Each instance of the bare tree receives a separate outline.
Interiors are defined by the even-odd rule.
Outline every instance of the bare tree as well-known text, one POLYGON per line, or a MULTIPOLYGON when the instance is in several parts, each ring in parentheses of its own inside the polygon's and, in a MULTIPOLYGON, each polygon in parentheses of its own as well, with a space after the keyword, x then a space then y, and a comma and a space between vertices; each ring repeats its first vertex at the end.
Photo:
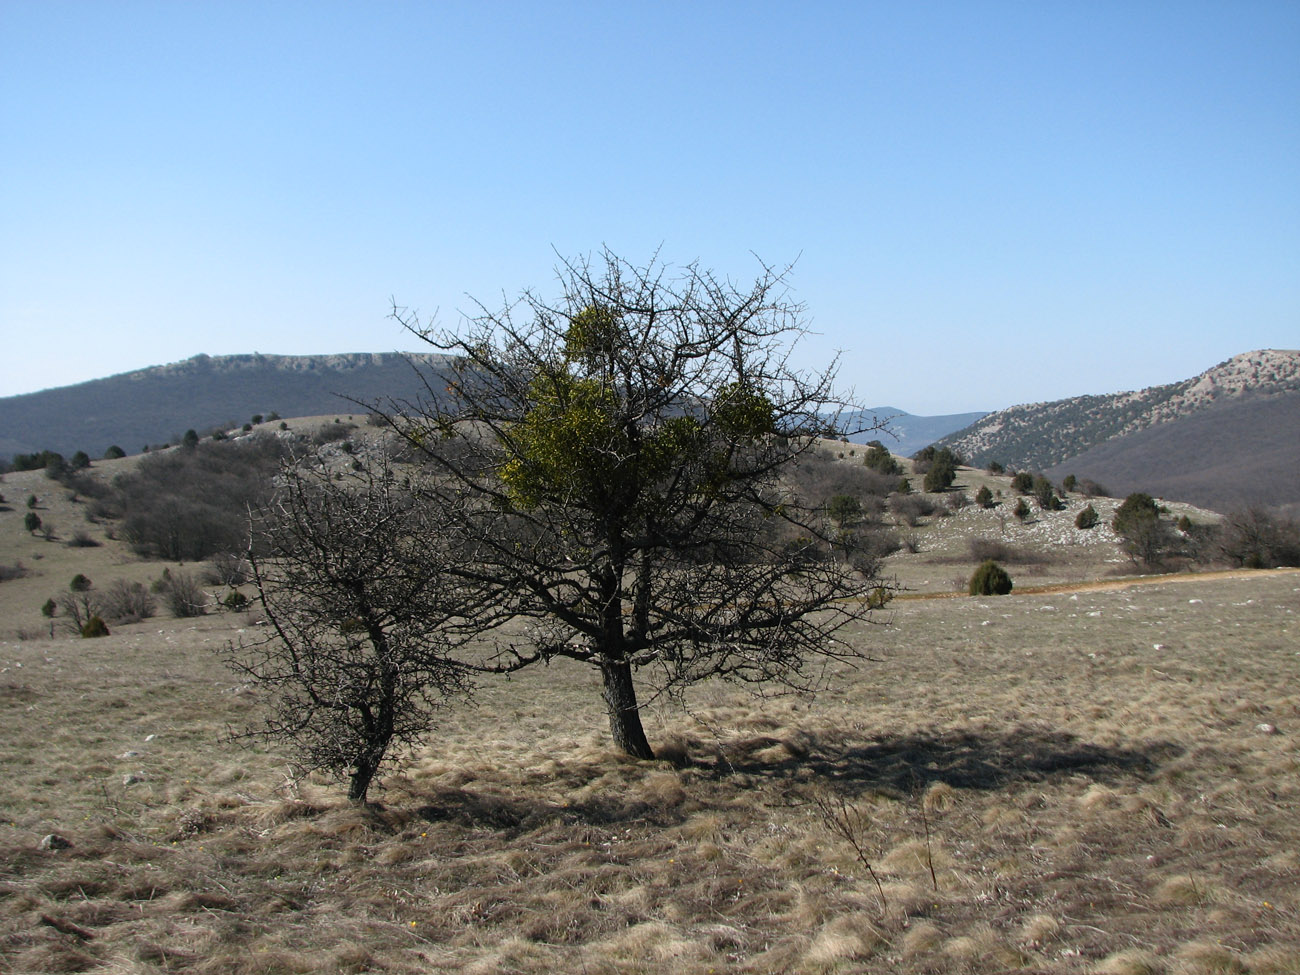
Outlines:
POLYGON ((558 270, 563 294, 553 303, 530 291, 499 312, 484 308, 459 331, 443 330, 396 309, 396 319, 449 358, 448 370, 426 374, 426 397, 375 407, 424 461, 427 474, 417 483, 423 510, 440 511, 460 549, 453 575, 494 594, 478 618, 495 652, 478 669, 507 672, 562 656, 588 664, 598 671, 614 742, 633 757, 654 757, 642 727, 634 671, 659 693, 711 678, 814 688, 828 659, 858 655, 836 636, 845 624, 865 614, 872 581, 833 553, 818 505, 804 502, 784 476, 840 418, 830 372, 808 375, 792 367, 789 352, 803 331, 801 306, 788 299, 785 272, 765 267, 750 288, 738 288, 693 264, 673 271, 656 260, 641 269, 606 251, 597 260, 565 261, 558 270), (500 629, 504 619, 529 624, 500 629))
POLYGON ((416 504, 398 484, 389 463, 384 461, 337 481, 326 472, 286 464, 274 498, 256 512, 248 561, 271 630, 263 640, 226 648, 233 667, 277 692, 274 708, 264 727, 245 733, 289 742, 303 771, 322 770, 347 778, 349 799, 362 803, 374 778, 396 746, 420 744, 430 732, 434 716, 451 697, 468 692, 467 671, 449 656, 467 634, 460 615, 477 607, 467 585, 447 576, 442 561, 445 551, 432 508, 416 504))

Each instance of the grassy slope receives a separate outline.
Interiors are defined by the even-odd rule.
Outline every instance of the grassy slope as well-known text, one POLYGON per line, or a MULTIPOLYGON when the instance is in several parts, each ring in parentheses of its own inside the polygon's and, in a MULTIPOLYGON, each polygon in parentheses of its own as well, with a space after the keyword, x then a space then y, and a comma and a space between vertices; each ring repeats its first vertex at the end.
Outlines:
MULTIPOLYGON (((1095 592, 898 602, 854 635, 879 661, 838 675, 818 699, 757 701, 721 685, 651 704, 647 729, 670 761, 635 764, 608 750, 594 675, 558 665, 484 688, 475 708, 449 714, 431 745, 374 792, 382 807, 350 809, 331 783, 292 780, 284 755, 220 743, 224 731, 256 719, 262 692, 237 683, 213 652, 256 622, 245 615, 145 620, 101 640, 12 638, 33 597, 70 574, 67 559, 104 558, 103 572, 159 573, 110 545, 81 551, 21 536, 22 503, 0 516, 1 556, 45 546, 36 576, 0 585, 0 971, 201 972, 436 971, 736 972, 1300 972, 1300 759, 1293 736, 1300 725, 1300 574, 1282 574, 1095 592), (882 890, 810 800, 841 796, 882 890), (73 841, 66 851, 36 849, 50 831, 73 841)), ((894 567, 920 576, 958 572, 943 552, 962 549, 959 515, 923 529, 921 552, 894 567)), ((1074 567, 1040 576, 1086 575, 1085 546, 1074 567)), ((10 474, 5 496, 26 495, 10 474)), ((1093 560, 1093 579, 1115 567, 1093 560)))

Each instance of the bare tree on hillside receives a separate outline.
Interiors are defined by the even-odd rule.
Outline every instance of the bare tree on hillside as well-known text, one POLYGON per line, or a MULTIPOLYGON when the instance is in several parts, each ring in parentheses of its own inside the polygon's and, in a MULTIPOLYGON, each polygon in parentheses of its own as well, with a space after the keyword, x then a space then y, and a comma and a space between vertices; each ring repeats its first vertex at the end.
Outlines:
POLYGON ((379 410, 427 466, 417 488, 422 512, 438 512, 443 538, 454 539, 458 560, 447 565, 450 575, 493 596, 463 610, 466 618, 479 622, 494 650, 479 669, 508 672, 563 656, 590 665, 598 675, 613 739, 628 755, 654 756, 642 727, 635 672, 657 693, 712 678, 812 688, 828 659, 860 655, 837 637, 843 626, 865 614, 874 580, 835 555, 821 511, 795 494, 783 474, 796 466, 834 415, 833 371, 809 375, 793 368, 789 352, 802 332, 802 307, 787 298, 785 272, 765 267, 750 288, 739 288, 692 264, 673 272, 656 261, 639 268, 605 251, 598 259, 566 262, 558 269, 563 294, 553 303, 530 291, 501 311, 482 310, 461 332, 442 330, 395 311, 398 321, 435 348, 458 357, 453 376, 429 374, 427 398, 388 404, 379 410))
POLYGON ((287 464, 275 496, 254 512, 254 540, 247 557, 271 629, 263 639, 226 648, 232 667, 275 692, 273 709, 264 727, 236 737, 267 737, 289 743, 303 771, 322 770, 347 778, 349 799, 360 803, 396 746, 421 744, 430 732, 434 718, 450 699, 468 693, 468 673, 451 656, 467 632, 459 624, 463 613, 487 615, 490 610, 475 601, 471 585, 447 575, 437 509, 415 503, 384 460, 369 469, 335 480, 329 473, 287 464))

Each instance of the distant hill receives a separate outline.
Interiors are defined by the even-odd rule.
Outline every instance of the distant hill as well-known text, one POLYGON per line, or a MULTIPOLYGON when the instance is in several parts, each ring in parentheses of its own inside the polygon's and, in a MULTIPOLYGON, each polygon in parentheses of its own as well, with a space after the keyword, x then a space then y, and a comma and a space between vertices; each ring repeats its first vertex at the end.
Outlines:
POLYGON ((988 414, 982 412, 929 416, 916 416, 892 407, 877 407, 850 414, 842 420, 842 427, 851 430, 859 426, 870 427, 879 422, 886 423, 886 429, 848 435, 849 442, 860 443, 879 440, 894 454, 907 457, 954 431, 964 429, 988 414))
POLYGON ((366 402, 390 397, 407 398, 417 395, 422 386, 411 361, 431 366, 443 360, 439 355, 359 354, 297 356, 249 355, 217 356, 200 355, 174 364, 153 367, 65 387, 0 399, 0 458, 49 448, 68 456, 80 449, 95 459, 113 444, 135 454, 145 445, 176 441, 186 431, 247 422, 254 413, 294 416, 361 412, 347 397, 366 402))
POLYGON ((1264 396, 1250 396, 1218 403, 1175 421, 1163 423, 1105 442, 1044 472, 1056 482, 1071 473, 1097 481, 1119 497, 1141 490, 1154 496, 1175 499, 1220 512, 1255 504, 1293 509, 1300 504, 1300 391, 1264 396))
POLYGON ((996 460, 1008 468, 1093 478, 1117 493, 1140 490, 1219 508, 1245 503, 1286 504, 1300 500, 1300 422, 1295 409, 1300 400, 1300 350, 1262 350, 1239 355, 1185 381, 1140 390, 1017 406, 989 414, 972 425, 940 440, 978 467, 996 460))
MULTIPOLYGON (((359 412, 354 400, 364 402, 414 398, 424 390, 412 362, 431 367, 444 360, 435 354, 356 354, 288 356, 262 355, 198 356, 182 361, 69 386, 0 399, 0 458, 47 449, 70 455, 81 449, 96 459, 112 444, 136 454, 146 445, 174 442, 188 429, 202 430, 245 423, 254 415, 275 412, 284 417, 359 412)), ((856 443, 880 438, 896 454, 910 455, 936 439, 980 419, 981 413, 920 417, 883 406, 858 415, 869 425, 877 418, 888 421, 890 433, 876 432, 850 437, 856 443)), ((856 416, 846 426, 858 425, 856 416)))

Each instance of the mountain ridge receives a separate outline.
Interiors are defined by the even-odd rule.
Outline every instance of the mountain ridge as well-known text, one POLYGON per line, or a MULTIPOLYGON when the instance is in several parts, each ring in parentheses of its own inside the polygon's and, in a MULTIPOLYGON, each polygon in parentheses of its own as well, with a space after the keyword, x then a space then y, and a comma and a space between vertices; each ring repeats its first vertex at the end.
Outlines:
POLYGON ((356 403, 390 397, 413 398, 425 391, 415 366, 436 367, 447 358, 438 354, 393 352, 310 355, 265 355, 258 353, 217 356, 202 354, 168 364, 151 366, 77 384, 0 398, 0 457, 48 449, 67 454, 82 450, 97 458, 112 444, 134 454, 145 445, 176 440, 186 428, 201 429, 244 421, 256 413, 276 413, 287 416, 359 411, 356 403))
POLYGON ((1017 405, 988 414, 968 427, 939 439, 935 445, 952 449, 972 464, 980 467, 994 460, 1013 469, 1046 470, 1108 441, 1124 437, 1160 424, 1173 422, 1208 408, 1218 402, 1250 395, 1284 395, 1300 392, 1300 350, 1256 350, 1231 357, 1196 376, 1176 382, 1132 391, 1071 397, 1060 400, 1017 405))
MULTIPOLYGON (((259 413, 298 416, 361 411, 357 403, 418 398, 428 391, 414 366, 434 370, 448 358, 434 353, 346 353, 303 355, 270 355, 257 352, 220 356, 200 354, 172 363, 150 366, 68 386, 0 398, 0 458, 47 449, 69 455, 81 449, 98 458, 112 444, 134 454, 145 445, 176 441, 184 430, 236 425, 259 413)), ((859 444, 880 437, 897 453, 910 454, 943 435, 972 423, 982 412, 933 417, 916 416, 888 406, 855 412, 844 418, 844 429, 871 426, 878 420, 891 420, 888 431, 873 429, 847 438, 859 444)))

